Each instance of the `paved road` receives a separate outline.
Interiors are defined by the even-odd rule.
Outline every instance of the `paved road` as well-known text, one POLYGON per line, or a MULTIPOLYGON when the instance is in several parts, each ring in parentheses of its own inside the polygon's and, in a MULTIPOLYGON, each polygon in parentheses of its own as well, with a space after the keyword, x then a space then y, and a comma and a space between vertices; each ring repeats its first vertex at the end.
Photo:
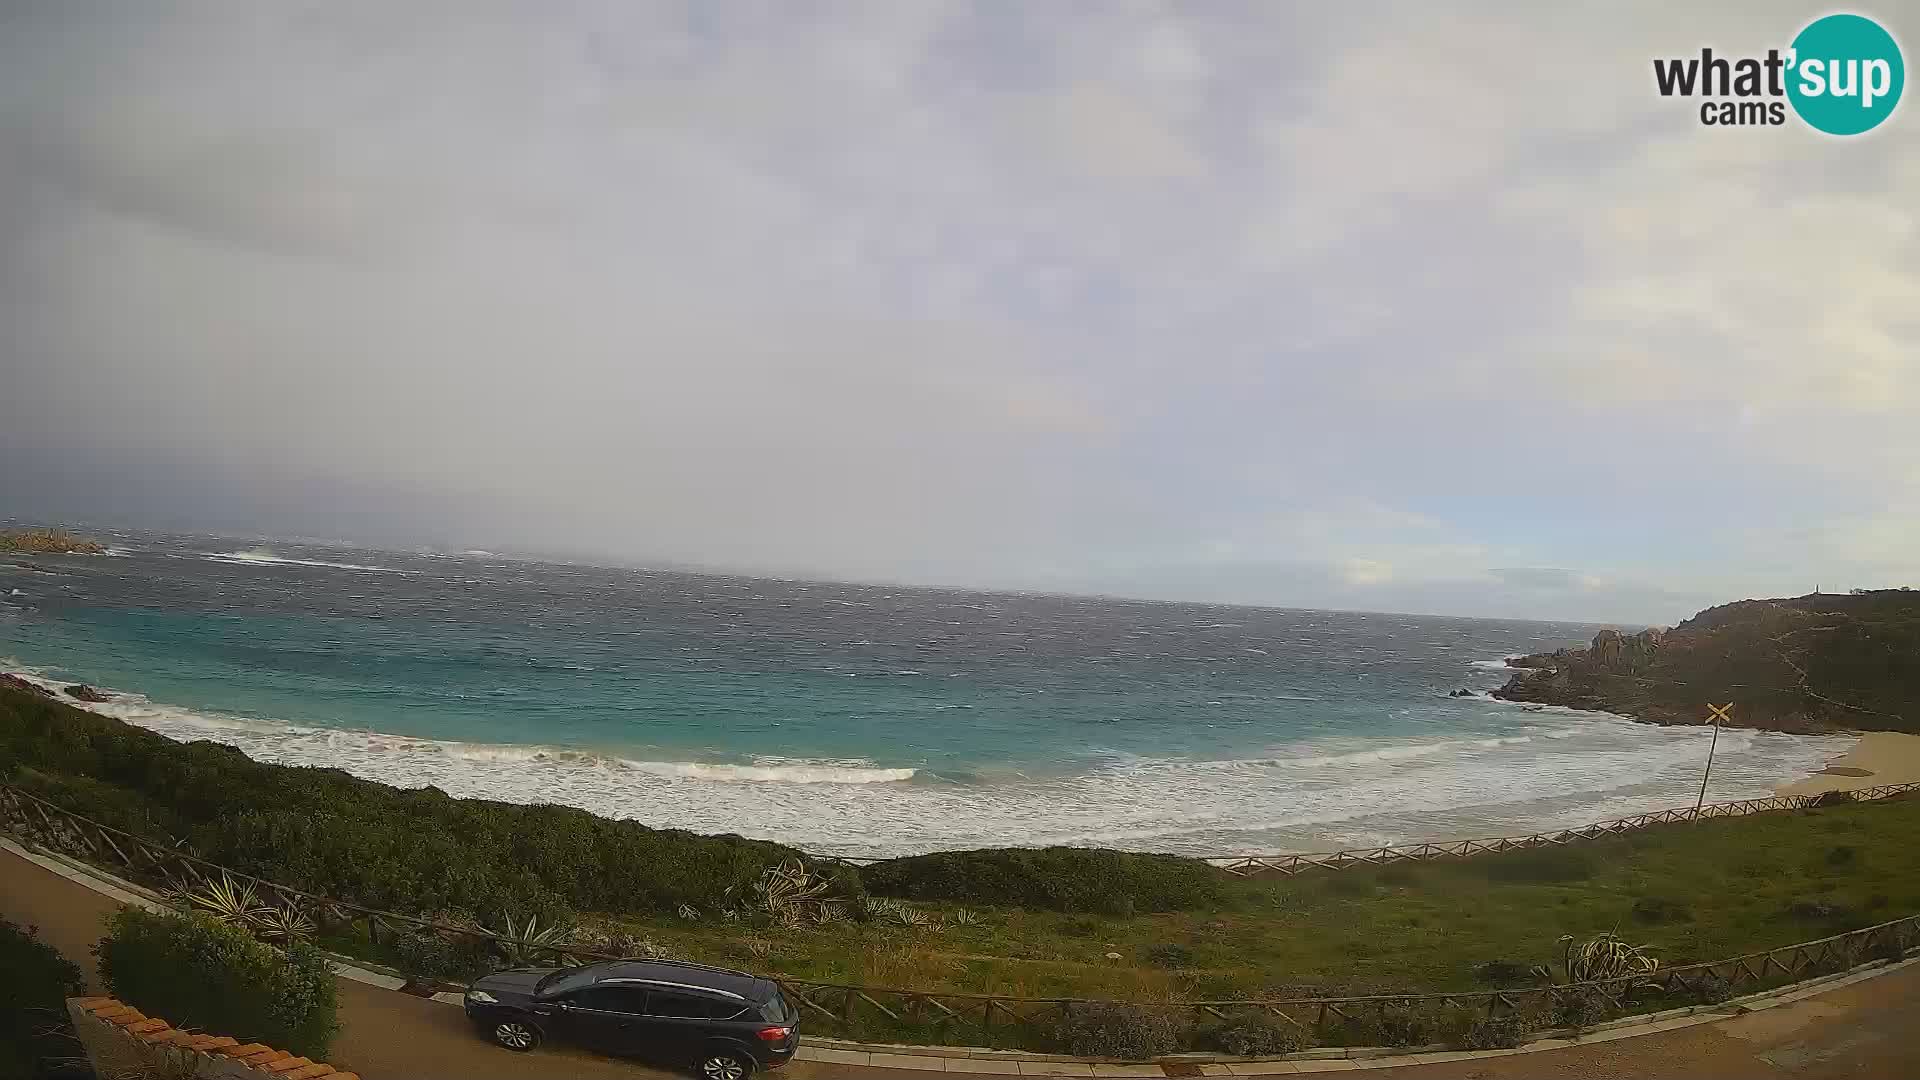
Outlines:
MULTIPOLYGON (((1370 1074, 1385 1080, 1526 1080, 1552 1076, 1577 1080, 1765 1080, 1905 1080, 1920 1076, 1920 965, 1803 1001, 1714 1023, 1652 1035, 1512 1057, 1405 1067, 1370 1074)), ((468 1028, 458 1008, 345 980, 339 984, 343 1030, 330 1061, 369 1080, 660 1080, 670 1074, 614 1059, 552 1048, 514 1056, 483 1042, 468 1028)), ((42 939, 60 949, 93 978, 90 950, 114 901, 0 849, 0 916, 16 923, 40 926, 42 939)), ((931 1080, 953 1074, 795 1062, 783 1075, 791 1080, 931 1080)))

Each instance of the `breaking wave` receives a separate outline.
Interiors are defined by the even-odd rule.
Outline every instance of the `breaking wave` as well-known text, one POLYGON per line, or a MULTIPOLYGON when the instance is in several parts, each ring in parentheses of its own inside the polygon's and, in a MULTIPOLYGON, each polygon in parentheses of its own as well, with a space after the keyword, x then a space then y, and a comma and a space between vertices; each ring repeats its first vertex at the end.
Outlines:
POLYGON ((266 548, 255 548, 229 552, 201 552, 201 556, 211 560, 240 565, 288 565, 390 573, 414 573, 411 571, 388 567, 284 557, 266 548))
MULTIPOLYGON (((1706 748, 1698 729, 1653 727, 1610 715, 1555 709, 1544 714, 1499 709, 1499 733, 1467 739, 1322 738, 1273 747, 1262 755, 1226 760, 1105 755, 1061 775, 1035 775, 999 762, 934 770, 858 760, 683 761, 565 747, 447 741, 370 731, 336 729, 187 709, 120 692, 91 709, 177 740, 210 740, 236 746, 258 761, 334 768, 400 787, 436 786, 454 796, 569 805, 654 826, 768 837, 824 854, 879 856, 965 847, 1087 844, 1191 854, 1307 850, 1555 829, 1692 802, 1706 748)), ((1758 796, 1844 750, 1849 739, 1737 730, 1721 732, 1710 799, 1758 796)), ((30 671, 25 676, 50 688, 63 685, 30 671)))

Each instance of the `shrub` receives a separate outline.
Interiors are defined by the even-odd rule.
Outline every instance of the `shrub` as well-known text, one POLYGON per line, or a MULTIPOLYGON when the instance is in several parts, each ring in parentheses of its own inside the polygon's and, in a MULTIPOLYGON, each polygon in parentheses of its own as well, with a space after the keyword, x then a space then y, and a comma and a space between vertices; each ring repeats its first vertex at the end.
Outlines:
POLYGON ((1582 988, 1555 993, 1552 1007, 1552 1015, 1556 1024, 1582 1030, 1611 1016, 1615 1007, 1604 995, 1595 990, 1582 988))
POLYGON ((1725 978, 1711 972, 1703 971, 1690 980, 1687 996, 1698 1004, 1718 1004, 1727 1000, 1733 996, 1733 988, 1731 982, 1725 978))
POLYGON ((1038 849, 989 849, 939 853, 880 861, 861 870, 867 888, 875 893, 919 900, 943 900, 1058 910, 1119 914, 1121 909, 1160 912, 1187 909, 1211 903, 1222 895, 1223 873, 1203 861, 1173 856, 1061 847, 1038 849))
POLYGON ((1183 945, 1175 943, 1160 943, 1148 947, 1143 954, 1148 963, 1158 967, 1173 968, 1184 967, 1192 964, 1193 956, 1191 950, 1183 945))
POLYGON ((453 940, 439 933, 428 931, 402 933, 392 941, 391 952, 396 966, 410 979, 420 982, 457 981, 472 978, 494 967, 493 951, 484 939, 463 937, 453 940))
POLYGON ((1808 804, 1812 807, 1825 807, 1847 805, 1856 801, 1854 795, 1850 792, 1842 790, 1822 792, 1808 804))
POLYGON ((1312 1042, 1299 1026, 1281 1017, 1266 1012, 1249 1012, 1236 1015, 1200 1030, 1196 1041, 1204 1047, 1239 1056, 1276 1056, 1306 1049, 1312 1042))
POLYGON ((1076 1055, 1110 1057, 1128 1060, 1142 1060, 1179 1050, 1185 1026, 1180 1017, 1167 1009, 1107 1002, 1077 1004, 1051 1027, 1048 1041, 1058 1052, 1076 1055))
POLYGON ((318 1060, 322 1060, 337 1029, 333 973, 321 953, 308 944, 293 941, 283 951, 258 940, 242 928, 199 914, 151 913, 129 905, 108 918, 108 934, 95 946, 102 977, 117 998, 150 1014, 167 1017, 175 1025, 275 1046, 318 1060))
POLYGON ((1481 857, 1473 862, 1490 880, 1529 883, 1559 883, 1590 879, 1596 871, 1596 859, 1590 851, 1570 847, 1550 846, 1481 857))
POLYGON ((1477 966, 1474 972, 1476 979, 1483 983, 1497 987, 1516 987, 1539 982, 1535 966, 1497 958, 1477 966))
POLYGON ((1849 913, 1844 906, 1819 897, 1807 898, 1803 897, 1792 900, 1786 905, 1786 913, 1791 917, 1799 919, 1824 920, 1844 917, 1849 913))
POLYGON ((1382 1045, 1398 1047, 1422 1046, 1435 1040, 1438 1028, 1433 1017, 1412 1004, 1391 1004, 1382 1008, 1372 1026, 1373 1033, 1382 1045))
POLYGON ((1640 897, 1632 906, 1631 913, 1636 921, 1648 924, 1659 924, 1677 922, 1691 922, 1693 917, 1690 907, 1682 902, 1662 897, 1640 897))
POLYGON ((1904 959, 1906 951, 1910 943, 1908 934, 1903 927, 1891 927, 1881 934, 1872 947, 1869 954, 1872 958, 1881 959, 1896 963, 1904 959))
POLYGON ((1512 1012, 1480 1018, 1468 1027, 1459 1042, 1463 1049, 1476 1050, 1511 1049, 1520 1046, 1541 1026, 1538 1018, 1528 1013, 1512 1012))
POLYGON ((53 948, 37 940, 36 931, 0 919, 0 997, 0 1075, 24 1078, 52 1077, 56 1073, 47 1059, 72 1055, 74 1048, 62 1029, 68 1026, 64 1000, 81 992, 81 972, 53 948))

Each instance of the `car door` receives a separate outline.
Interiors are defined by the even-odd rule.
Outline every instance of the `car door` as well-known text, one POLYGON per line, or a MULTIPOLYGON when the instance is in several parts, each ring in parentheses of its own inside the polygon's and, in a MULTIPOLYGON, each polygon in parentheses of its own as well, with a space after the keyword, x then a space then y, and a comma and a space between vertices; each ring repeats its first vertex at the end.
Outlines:
POLYGON ((639 1052, 654 1060, 679 1064, 691 1061, 696 1053, 725 1026, 715 1022, 739 1014, 746 1006, 741 1000, 691 989, 686 990, 655 988, 648 994, 647 1015, 641 1030, 644 1044, 639 1052))
POLYGON ((552 1022, 562 1040, 612 1054, 630 1054, 639 1052, 645 1041, 644 1034, 647 993, 642 987, 596 986, 574 992, 556 1002, 552 1022))

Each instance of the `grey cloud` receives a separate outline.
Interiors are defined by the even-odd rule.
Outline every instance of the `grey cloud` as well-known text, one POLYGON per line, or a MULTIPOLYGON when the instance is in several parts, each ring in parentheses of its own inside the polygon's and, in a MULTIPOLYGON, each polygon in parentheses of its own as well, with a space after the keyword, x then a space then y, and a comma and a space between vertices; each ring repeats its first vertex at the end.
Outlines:
POLYGON ((1809 143, 1795 130, 1709 134, 1649 90, 1648 59, 1716 42, 1764 48, 1802 18, 1790 5, 1724 11, 1508 12, 1495 23, 1422 5, 1312 12, 1266 4, 987 7, 941 4, 210 5, 19 7, 0 32, 0 512, 322 534, 330 516, 361 536, 930 583, 1069 588, 1268 603, 1673 621, 1697 598, 1919 571, 1897 540, 1920 527, 1911 188, 1920 160, 1910 115, 1868 145, 1809 143), (1516 80, 1516 57, 1553 57, 1556 81, 1516 80))

